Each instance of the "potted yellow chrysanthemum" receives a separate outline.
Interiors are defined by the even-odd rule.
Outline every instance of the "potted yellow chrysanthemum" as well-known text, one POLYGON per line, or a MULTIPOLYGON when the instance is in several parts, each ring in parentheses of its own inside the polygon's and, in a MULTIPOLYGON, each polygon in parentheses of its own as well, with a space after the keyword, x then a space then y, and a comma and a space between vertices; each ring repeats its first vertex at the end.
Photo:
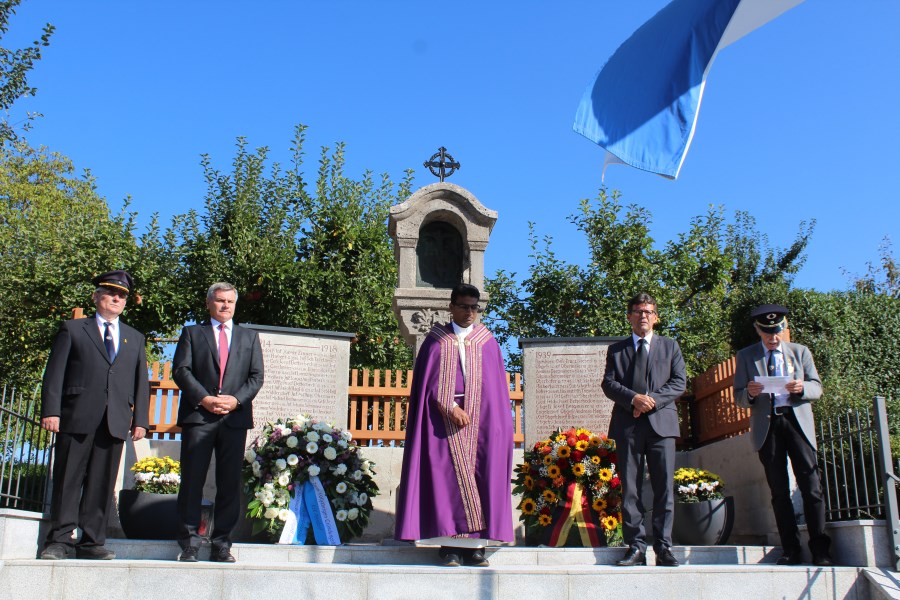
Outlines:
POLYGON ((134 489, 122 489, 119 493, 118 509, 122 528, 128 538, 137 539, 173 539, 177 536, 179 521, 177 511, 177 494, 180 484, 180 462, 168 456, 162 457, 147 457, 136 462, 130 469, 134 474, 134 489))
POLYGON ((718 475, 707 470, 692 468, 680 468, 674 472, 674 489, 676 498, 673 528, 673 537, 679 545, 716 545, 726 543, 732 528, 734 517, 733 498, 724 496, 724 483, 718 475))

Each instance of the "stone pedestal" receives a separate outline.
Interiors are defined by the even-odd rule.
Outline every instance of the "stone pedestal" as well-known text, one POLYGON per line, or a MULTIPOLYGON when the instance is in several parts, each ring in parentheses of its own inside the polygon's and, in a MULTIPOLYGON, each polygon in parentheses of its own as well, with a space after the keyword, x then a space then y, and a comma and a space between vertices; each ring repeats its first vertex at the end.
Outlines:
POLYGON ((421 188, 407 200, 390 208, 389 233, 394 241, 394 251, 398 266, 398 285, 393 298, 393 307, 404 340, 417 350, 433 324, 449 322, 448 306, 451 288, 460 283, 469 283, 482 291, 482 304, 488 299, 484 291, 484 253, 488 243, 490 233, 497 219, 497 212, 486 208, 465 188, 446 182, 439 182, 421 188))

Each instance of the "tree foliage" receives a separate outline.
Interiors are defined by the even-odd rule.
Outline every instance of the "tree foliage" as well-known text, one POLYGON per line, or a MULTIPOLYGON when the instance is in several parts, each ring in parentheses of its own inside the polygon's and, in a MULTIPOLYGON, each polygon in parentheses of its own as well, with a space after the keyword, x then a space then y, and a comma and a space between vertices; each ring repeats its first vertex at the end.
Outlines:
POLYGON ((620 192, 601 189, 595 201, 583 200, 570 221, 585 235, 589 256, 585 267, 557 258, 550 237, 539 243, 532 224, 530 231, 532 265, 527 278, 518 284, 515 274, 500 270, 486 285, 491 297, 486 320, 517 366, 521 356, 511 345, 518 338, 551 336, 621 336, 631 332, 625 314, 628 298, 643 290, 658 298, 660 319, 657 330, 680 341, 690 377, 729 357, 746 329, 745 307, 752 301, 750 291, 765 288, 789 289, 792 278, 803 263, 803 253, 815 224, 801 223, 797 238, 787 249, 771 248, 766 237, 757 232, 752 216, 739 212, 730 223, 721 208, 710 207, 707 213, 691 220, 689 230, 658 248, 650 235, 651 215, 648 209, 636 205, 622 206, 620 192))
POLYGON ((155 234, 155 225, 139 240, 134 237, 135 215, 124 212, 112 216, 104 199, 98 195, 92 175, 76 176, 71 162, 61 155, 31 148, 21 142, 0 147, 0 315, 0 382, 29 383, 39 379, 54 335, 61 319, 70 318, 73 307, 92 308, 90 297, 93 287, 89 281, 94 275, 115 268, 127 268, 135 277, 137 286, 153 304, 136 305, 133 298, 125 315, 125 320, 142 331, 151 333, 171 330, 174 321, 182 318, 177 313, 178 302, 162 303, 171 297, 164 274, 173 264, 171 251, 155 234))
POLYGON ((386 231, 390 206, 405 199, 410 194, 411 172, 396 186, 386 174, 377 179, 368 170, 358 181, 344 175, 344 144, 321 150, 314 191, 309 189, 303 173, 305 126, 297 126, 292 144, 290 165, 286 168, 275 162, 267 169, 269 148, 249 151, 243 138, 238 138, 237 151, 229 174, 215 168, 209 155, 202 162, 207 188, 204 209, 177 217, 173 230, 184 251, 185 286, 191 302, 190 318, 199 320, 207 316, 203 303, 207 287, 214 281, 230 281, 241 291, 235 319, 250 323, 350 332, 357 336, 351 348, 352 366, 383 368, 407 367, 411 361, 410 351, 401 338, 390 304, 397 277, 391 241, 386 231))
MULTIPOLYGON (((0 142, 13 142, 18 140, 17 125, 23 130, 28 130, 33 120, 41 115, 30 111, 20 123, 10 123, 10 110, 17 101, 24 97, 36 95, 37 89, 28 84, 28 75, 34 66, 34 63, 42 58, 42 48, 47 47, 55 28, 52 24, 45 24, 40 39, 33 42, 31 46, 25 48, 12 50, 0 46, 0 109, 3 113, 3 117, 0 121, 0 142)), ((16 8, 22 0, 1 0, 0 5, 0 40, 9 31, 9 18, 14 15, 16 8)))

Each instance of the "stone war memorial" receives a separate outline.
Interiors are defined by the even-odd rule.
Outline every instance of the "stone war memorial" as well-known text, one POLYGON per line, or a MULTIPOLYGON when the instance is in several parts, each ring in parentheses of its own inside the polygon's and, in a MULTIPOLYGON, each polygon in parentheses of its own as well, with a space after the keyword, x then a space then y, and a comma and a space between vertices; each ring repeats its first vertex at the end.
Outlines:
POLYGON ((347 375, 349 368, 350 343, 355 334, 349 333, 255 325, 246 325, 259 333, 265 368, 264 385, 253 402, 255 427, 248 432, 247 443, 251 443, 259 434, 263 425, 268 421, 305 414, 327 421, 342 429, 347 427, 347 375))
POLYGON ((520 339, 520 346, 523 350, 525 419, 524 424, 525 448, 529 448, 555 430, 573 427, 584 427, 598 434, 606 434, 614 405, 604 394, 600 387, 604 371, 608 346, 623 338, 617 337, 589 337, 579 338, 549 337, 520 339))

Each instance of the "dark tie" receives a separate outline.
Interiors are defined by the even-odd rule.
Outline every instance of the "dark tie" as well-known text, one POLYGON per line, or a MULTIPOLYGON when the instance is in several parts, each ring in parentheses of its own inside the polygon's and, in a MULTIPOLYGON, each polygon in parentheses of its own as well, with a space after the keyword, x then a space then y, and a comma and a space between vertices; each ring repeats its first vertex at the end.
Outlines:
POLYGON ((114 362, 116 355, 115 346, 111 330, 110 331, 111 322, 104 322, 104 343, 110 362, 114 362))
POLYGON ((222 385, 229 352, 227 336, 226 336, 224 324, 219 324, 219 340, 218 347, 220 371, 219 390, 221 392, 222 385))
POLYGON ((777 370, 776 366, 777 364, 775 356, 777 351, 769 351, 769 354, 767 366, 769 376, 776 376, 776 372, 777 370))
POLYGON ((640 338, 635 356, 634 364, 632 390, 640 394, 646 394, 648 389, 647 382, 648 360, 647 341, 640 338))

